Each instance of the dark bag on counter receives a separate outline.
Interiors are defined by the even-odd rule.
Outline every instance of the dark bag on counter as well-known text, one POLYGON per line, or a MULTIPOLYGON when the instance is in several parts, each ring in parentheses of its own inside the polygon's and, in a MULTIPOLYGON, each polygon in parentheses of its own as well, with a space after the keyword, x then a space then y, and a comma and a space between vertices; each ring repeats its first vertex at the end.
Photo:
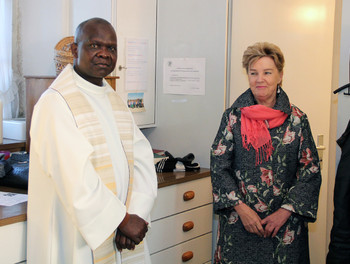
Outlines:
POLYGON ((9 159, 5 160, 0 160, 0 181, 0 186, 4 186, 23 189, 28 189, 28 185, 29 163, 29 153, 13 153, 9 159), (2 178, 1 176, 4 175, 2 178))
POLYGON ((175 168, 177 161, 168 151, 163 151, 165 152, 158 152, 158 157, 161 157, 161 160, 155 164, 156 172, 160 173, 161 172, 172 172, 175 168))
POLYGON ((156 157, 161 160, 159 161, 155 164, 156 170, 157 173, 166 172, 173 172, 174 170, 183 171, 196 171, 200 169, 200 167, 199 163, 193 163, 195 157, 193 153, 188 154, 182 158, 179 157, 175 158, 167 151, 161 151, 155 152, 158 150, 153 150, 155 154, 155 159, 156 157), (177 164, 180 163, 182 164, 177 164))

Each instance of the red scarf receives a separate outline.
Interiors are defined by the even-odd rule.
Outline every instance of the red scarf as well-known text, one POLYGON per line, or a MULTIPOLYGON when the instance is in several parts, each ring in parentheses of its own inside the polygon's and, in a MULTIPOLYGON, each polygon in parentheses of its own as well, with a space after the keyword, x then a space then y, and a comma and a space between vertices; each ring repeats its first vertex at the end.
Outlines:
POLYGON ((241 131, 243 147, 248 150, 249 150, 252 145, 256 152, 256 165, 261 164, 263 158, 266 162, 272 154, 273 149, 271 137, 268 129, 271 129, 279 126, 283 124, 288 115, 281 111, 277 110, 261 105, 255 105, 241 108, 241 131))

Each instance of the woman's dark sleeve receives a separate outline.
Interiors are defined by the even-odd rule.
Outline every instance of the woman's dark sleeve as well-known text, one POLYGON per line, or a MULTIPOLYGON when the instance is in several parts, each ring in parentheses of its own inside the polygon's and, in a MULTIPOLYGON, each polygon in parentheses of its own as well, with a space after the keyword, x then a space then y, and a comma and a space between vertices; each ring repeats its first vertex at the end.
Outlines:
POLYGON ((217 214, 220 209, 232 207, 240 203, 241 203, 241 195, 234 179, 235 178, 233 166, 234 155, 235 147, 233 137, 233 128, 237 123, 237 116, 232 113, 232 110, 228 109, 223 115, 218 131, 211 148, 210 155, 211 159, 210 163, 211 173, 211 177, 213 189, 214 210, 217 214))
POLYGON ((300 145, 298 153, 297 179, 294 185, 290 188, 286 198, 283 203, 282 207, 302 216, 307 221, 312 222, 316 221, 321 180, 321 171, 318 153, 314 141, 307 116, 305 114, 300 117, 301 127, 300 132, 301 134, 300 145))

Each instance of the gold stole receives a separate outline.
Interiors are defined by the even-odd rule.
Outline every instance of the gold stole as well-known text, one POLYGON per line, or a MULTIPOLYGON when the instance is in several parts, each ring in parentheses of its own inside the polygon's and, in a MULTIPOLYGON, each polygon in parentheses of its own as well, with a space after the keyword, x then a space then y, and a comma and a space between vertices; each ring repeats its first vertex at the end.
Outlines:
MULTIPOLYGON (((52 84, 51 88, 59 92, 67 103, 74 117, 76 124, 79 129, 86 137, 94 148, 94 151, 90 158, 95 170, 102 180, 105 185, 115 194, 117 193, 115 178, 110 155, 102 127, 96 114, 87 100, 76 86, 72 74, 73 68, 69 65, 61 74, 57 80, 52 84)), ((112 107, 113 113, 118 129, 123 148, 128 161, 129 175, 129 182, 126 204, 127 209, 131 198, 134 169, 133 144, 133 122, 127 107, 117 93, 113 92, 109 92, 108 97, 112 107)), ((115 232, 113 232, 107 240, 95 250, 93 251, 94 263, 103 264, 116 264, 116 249, 114 240, 115 232)), ((123 253, 130 254, 134 254, 123 249, 123 253)), ((143 244, 139 249, 143 252, 143 244)))

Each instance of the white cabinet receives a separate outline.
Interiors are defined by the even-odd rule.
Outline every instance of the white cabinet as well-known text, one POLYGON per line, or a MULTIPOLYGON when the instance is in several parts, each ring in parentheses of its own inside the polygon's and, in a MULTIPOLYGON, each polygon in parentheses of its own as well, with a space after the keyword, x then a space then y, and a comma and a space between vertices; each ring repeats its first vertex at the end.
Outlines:
MULTIPOLYGON (((209 264, 211 260, 212 248, 212 194, 211 183, 208 169, 198 173, 168 174, 176 179, 167 184, 173 184, 158 189, 158 196, 151 214, 151 227, 148 232, 147 237, 147 242, 151 255, 152 264, 209 264), (182 179, 193 177, 191 181, 183 182, 182 179)), ((0 226, 0 263, 9 264, 25 263, 26 255, 26 221, 22 221, 17 223, 0 226)))
POLYGON ((0 227, 0 263, 4 264, 25 263, 26 257, 26 227, 27 223, 26 221, 20 222, 3 226, 0 227))
POLYGON ((211 249, 209 249, 209 245, 211 245, 212 238, 211 233, 205 235, 192 240, 190 240, 163 251, 161 251, 155 254, 151 255, 152 264, 175 264, 180 263, 197 264, 201 264, 205 263, 210 262, 211 256, 211 249), (183 261, 183 257, 186 253, 193 258, 187 257, 190 259, 187 261, 183 261))
POLYGON ((158 197, 151 214, 151 226, 147 238, 149 248, 151 255, 152 264, 168 264, 189 263, 198 264, 210 262, 212 249, 212 193, 210 177, 206 177, 199 179, 165 187, 158 189, 158 197))

